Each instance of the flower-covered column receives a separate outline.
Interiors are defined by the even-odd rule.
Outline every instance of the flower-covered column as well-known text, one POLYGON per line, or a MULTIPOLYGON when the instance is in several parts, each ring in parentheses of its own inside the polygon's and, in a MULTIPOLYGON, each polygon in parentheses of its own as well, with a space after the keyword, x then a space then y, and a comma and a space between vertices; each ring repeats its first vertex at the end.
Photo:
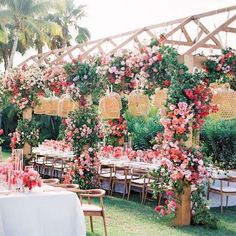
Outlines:
MULTIPOLYGON (((32 110, 33 112, 32 108, 27 108, 23 110, 23 119, 30 120, 28 121, 32 120, 32 110)), ((32 150, 32 148, 28 142, 26 142, 23 147, 23 155, 28 156, 31 154, 32 150)))

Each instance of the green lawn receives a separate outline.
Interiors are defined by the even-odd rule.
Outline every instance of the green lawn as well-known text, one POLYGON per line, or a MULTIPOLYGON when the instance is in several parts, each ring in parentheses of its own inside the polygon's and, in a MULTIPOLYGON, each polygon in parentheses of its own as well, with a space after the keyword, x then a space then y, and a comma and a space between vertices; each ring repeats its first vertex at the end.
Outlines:
POLYGON ((9 152, 5 151, 2 152, 3 160, 5 160, 9 158, 11 154, 9 150, 9 152))
MULTIPOLYGON (((191 235, 196 236, 231 236, 236 235, 236 207, 231 207, 225 210, 223 215, 221 214, 218 208, 212 209, 212 213, 217 215, 220 219, 220 226, 218 230, 212 230, 202 227, 194 226, 178 228, 172 226, 172 219, 167 219, 159 218, 154 210, 155 202, 150 202, 146 205, 140 204, 140 200, 138 194, 131 194, 131 201, 123 200, 118 194, 113 197, 107 196, 104 200, 106 212, 106 218, 108 229, 108 235, 111 236, 187 236, 191 235)), ((103 223, 101 217, 94 217, 94 229, 95 233, 91 233, 88 217, 86 220, 87 224, 87 236, 100 236, 104 235, 103 223)), ((3 159, 7 159, 11 154, 8 152, 3 152, 3 159)))
MULTIPOLYGON (((131 199, 131 201, 124 200, 118 196, 112 197, 109 196, 105 198, 106 216, 108 231, 108 236, 186 236, 191 235, 198 236, 231 236, 236 235, 236 207, 232 207, 225 210, 224 214, 220 214, 219 209, 213 209, 212 212, 217 215, 220 219, 220 226, 218 230, 213 230, 206 228, 197 226, 193 226, 178 228, 172 226, 172 219, 163 219, 159 218, 154 210, 154 203, 150 203, 147 205, 141 205, 137 200, 139 199, 135 198, 131 199)), ((94 219, 94 233, 91 233, 89 219, 87 219, 87 228, 88 236, 97 236, 104 235, 103 227, 102 218, 98 217, 94 219)))

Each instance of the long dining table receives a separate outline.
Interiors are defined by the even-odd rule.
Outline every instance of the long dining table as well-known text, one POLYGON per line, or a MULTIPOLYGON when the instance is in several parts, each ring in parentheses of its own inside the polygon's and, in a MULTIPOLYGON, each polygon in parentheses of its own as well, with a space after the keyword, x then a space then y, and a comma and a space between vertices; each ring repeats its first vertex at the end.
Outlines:
POLYGON ((42 188, 36 188, 29 192, 24 192, 0 191, 0 235, 3 236, 86 236, 86 231, 84 215, 77 195, 64 189, 44 185, 42 188))

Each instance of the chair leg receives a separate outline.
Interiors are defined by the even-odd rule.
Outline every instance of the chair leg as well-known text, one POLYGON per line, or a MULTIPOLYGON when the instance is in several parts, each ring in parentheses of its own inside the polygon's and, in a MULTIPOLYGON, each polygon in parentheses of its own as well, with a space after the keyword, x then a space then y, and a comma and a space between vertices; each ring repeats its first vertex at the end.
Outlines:
POLYGON ((115 182, 111 177, 109 186, 110 190, 109 189, 110 193, 109 195, 112 196, 114 190, 115 182))
POLYGON ((105 215, 103 211, 103 215, 102 213, 104 227, 105 235, 106 236, 108 235, 107 232, 106 224, 105 215))
POLYGON ((94 232, 93 225, 92 215, 91 217, 90 215, 90 221, 91 231, 94 232))
POLYGON ((226 207, 228 207, 228 198, 229 198, 227 194, 226 199, 226 207))
POLYGON ((124 198, 126 193, 126 189, 127 183, 125 181, 123 189, 123 200, 124 198))
POLYGON ((129 200, 130 196, 131 187, 131 183, 130 182, 128 189, 128 193, 127 200, 129 200))
POLYGON ((141 202, 142 205, 144 203, 144 199, 145 189, 145 185, 142 189, 141 202))
POLYGON ((223 213, 223 195, 221 193, 221 213, 223 213))

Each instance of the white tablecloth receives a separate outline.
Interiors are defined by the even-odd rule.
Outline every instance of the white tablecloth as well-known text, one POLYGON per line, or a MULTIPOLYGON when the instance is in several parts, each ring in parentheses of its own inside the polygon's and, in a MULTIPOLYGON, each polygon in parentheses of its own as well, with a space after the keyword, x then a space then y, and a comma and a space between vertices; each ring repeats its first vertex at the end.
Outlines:
POLYGON ((55 191, 52 187, 47 189, 43 188, 39 190, 35 189, 29 193, 12 193, 8 195, 0 193, 0 236, 85 236, 86 234, 85 220, 79 200, 75 193, 62 190, 55 191))

